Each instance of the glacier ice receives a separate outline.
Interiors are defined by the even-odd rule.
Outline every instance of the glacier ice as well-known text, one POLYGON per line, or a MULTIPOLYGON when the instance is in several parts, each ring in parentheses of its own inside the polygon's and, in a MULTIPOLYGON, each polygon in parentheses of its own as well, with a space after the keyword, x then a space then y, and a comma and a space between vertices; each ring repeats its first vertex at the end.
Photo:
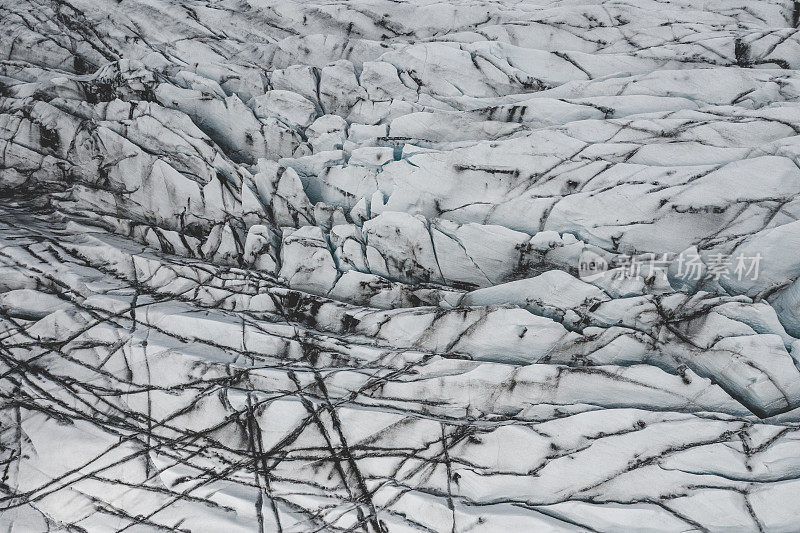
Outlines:
POLYGON ((7 531, 453 532, 481 531, 794 532, 800 530, 800 32, 800 3, 788 0, 489 1, 387 0, 10 0, 0 7, 0 528, 7 531))

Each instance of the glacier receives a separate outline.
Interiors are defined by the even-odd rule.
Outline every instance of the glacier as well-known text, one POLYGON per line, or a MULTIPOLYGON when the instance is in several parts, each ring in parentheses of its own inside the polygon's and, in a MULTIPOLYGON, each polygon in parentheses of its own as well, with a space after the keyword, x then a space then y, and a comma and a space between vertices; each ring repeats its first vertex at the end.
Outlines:
POLYGON ((800 522, 800 2, 785 0, 458 0, 8 0, 0 3, 0 529, 9 533, 48 532, 573 532, 798 532, 800 522))

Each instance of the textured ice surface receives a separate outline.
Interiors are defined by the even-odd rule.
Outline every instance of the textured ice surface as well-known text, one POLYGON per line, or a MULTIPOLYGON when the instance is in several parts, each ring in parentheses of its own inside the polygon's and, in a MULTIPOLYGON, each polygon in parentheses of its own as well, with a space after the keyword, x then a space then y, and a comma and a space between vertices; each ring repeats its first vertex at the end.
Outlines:
POLYGON ((14 533, 155 531, 441 533, 522 531, 797 532, 800 522, 800 3, 785 0, 471 1, 9 0, 0 3, 0 529, 14 533))

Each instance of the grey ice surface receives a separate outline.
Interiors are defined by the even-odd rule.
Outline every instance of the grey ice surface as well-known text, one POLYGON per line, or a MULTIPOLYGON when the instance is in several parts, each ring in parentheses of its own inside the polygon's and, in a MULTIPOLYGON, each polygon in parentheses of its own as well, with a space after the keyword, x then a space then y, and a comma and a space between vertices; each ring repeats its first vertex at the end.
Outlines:
POLYGON ((0 532, 368 532, 798 532, 800 524, 800 2, 752 0, 470 0, 443 2, 428 0, 3 0, 0 4, 0 532))

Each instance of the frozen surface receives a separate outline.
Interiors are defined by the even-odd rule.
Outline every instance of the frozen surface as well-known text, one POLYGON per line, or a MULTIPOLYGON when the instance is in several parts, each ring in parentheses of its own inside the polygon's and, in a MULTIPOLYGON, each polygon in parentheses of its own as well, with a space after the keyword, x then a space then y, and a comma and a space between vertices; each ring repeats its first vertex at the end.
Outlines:
POLYGON ((797 532, 800 525, 800 2, 749 0, 514 1, 8 0, 0 3, 0 530, 13 533, 154 531, 438 533, 529 531, 676 532, 797 532))

